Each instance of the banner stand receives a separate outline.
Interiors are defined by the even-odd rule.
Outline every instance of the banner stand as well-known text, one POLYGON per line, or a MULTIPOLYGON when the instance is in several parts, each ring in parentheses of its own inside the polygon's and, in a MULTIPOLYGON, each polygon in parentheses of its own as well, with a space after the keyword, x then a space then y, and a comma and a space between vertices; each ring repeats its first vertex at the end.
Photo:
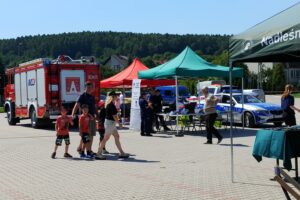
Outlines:
POLYGON ((141 80, 139 79, 134 79, 132 82, 132 96, 130 114, 130 129, 137 131, 140 131, 141 118, 140 113, 139 99, 140 95, 140 90, 141 80))

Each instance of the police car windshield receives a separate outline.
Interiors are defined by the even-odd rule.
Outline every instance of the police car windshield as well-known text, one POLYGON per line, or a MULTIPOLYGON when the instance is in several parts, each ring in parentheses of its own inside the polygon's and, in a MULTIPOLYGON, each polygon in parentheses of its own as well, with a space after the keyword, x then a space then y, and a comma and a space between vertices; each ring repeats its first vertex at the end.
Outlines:
MULTIPOLYGON (((244 95, 244 103, 260 103, 262 102, 258 99, 250 95, 244 95)), ((239 103, 242 103, 242 95, 233 95, 234 99, 239 103)))
POLYGON ((188 96, 188 92, 184 89, 180 90, 179 91, 179 96, 188 96))
POLYGON ((211 94, 215 94, 215 92, 216 88, 208 88, 208 93, 211 94))

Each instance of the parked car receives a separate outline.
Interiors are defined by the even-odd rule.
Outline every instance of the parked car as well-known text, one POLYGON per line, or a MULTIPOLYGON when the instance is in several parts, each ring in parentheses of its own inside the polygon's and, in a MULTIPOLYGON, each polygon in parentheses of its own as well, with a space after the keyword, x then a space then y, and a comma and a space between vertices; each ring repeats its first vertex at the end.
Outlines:
POLYGON ((244 93, 247 94, 251 93, 255 94, 254 96, 264 102, 265 102, 265 94, 263 90, 261 89, 248 89, 244 90, 244 93))
MULTIPOLYGON (((162 86, 154 88, 160 90, 161 96, 162 94, 163 101, 163 105, 170 106, 174 106, 176 101, 176 86, 162 86)), ((190 95, 186 87, 184 86, 178 86, 178 92, 179 98, 178 96, 179 101, 182 101, 184 99, 188 98, 190 95)))
MULTIPOLYGON (((246 127, 250 127, 251 128, 261 124, 273 122, 275 126, 281 126, 283 122, 283 116, 282 118, 283 111, 279 105, 269 103, 265 103, 253 96, 248 94, 244 94, 244 107, 242 104, 242 93, 233 93, 233 105, 234 119, 234 123, 244 123, 246 127)), ((226 93, 222 94, 216 95, 221 101, 217 104, 216 110, 220 112, 225 111, 230 111, 230 94, 226 93)), ((201 109, 203 109, 204 101, 205 100, 201 100, 197 106, 195 111, 197 112, 201 109)), ((223 113, 222 117, 224 120, 228 120, 228 115, 223 113)))
MULTIPOLYGON (((211 94, 218 95, 216 94, 223 93, 229 93, 230 91, 230 85, 224 85, 220 86, 208 86, 208 92, 211 94)), ((263 102, 265 102, 265 95, 263 90, 261 89, 245 89, 247 90, 243 90, 244 94, 248 94, 253 96, 259 99, 263 102)), ((240 89, 236 86, 232 86, 232 92, 235 93, 240 93, 243 91, 240 89)))
POLYGON ((100 101, 105 102, 106 100, 106 95, 100 95, 100 101))

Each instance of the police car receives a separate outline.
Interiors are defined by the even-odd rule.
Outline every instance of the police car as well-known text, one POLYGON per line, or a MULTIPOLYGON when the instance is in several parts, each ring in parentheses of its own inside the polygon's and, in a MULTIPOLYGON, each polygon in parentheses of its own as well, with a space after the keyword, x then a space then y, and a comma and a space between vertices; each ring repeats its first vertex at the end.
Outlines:
MULTIPOLYGON (((283 111, 279 105, 269 103, 265 103, 253 96, 248 94, 244 94, 244 107, 242 104, 242 93, 233 93, 233 111, 234 123, 244 123, 246 127, 254 127, 257 125, 267 123, 274 123, 275 126, 281 126, 283 122, 283 116, 282 118, 283 111)), ((223 119, 228 121, 228 115, 228 111, 230 111, 230 94, 225 93, 216 95, 220 100, 216 107, 217 111, 221 114, 223 119)), ((197 112, 203 108, 205 100, 201 99, 200 104, 198 104, 195 110, 197 112)))

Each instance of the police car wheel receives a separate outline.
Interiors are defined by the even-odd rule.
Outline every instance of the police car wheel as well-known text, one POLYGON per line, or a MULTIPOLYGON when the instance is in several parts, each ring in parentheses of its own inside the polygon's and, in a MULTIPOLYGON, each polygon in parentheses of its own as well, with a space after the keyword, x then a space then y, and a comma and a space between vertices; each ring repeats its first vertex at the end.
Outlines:
POLYGON ((254 118, 252 114, 247 112, 247 113, 244 114, 244 126, 249 127, 247 128, 251 128, 255 127, 255 123, 254 118))

